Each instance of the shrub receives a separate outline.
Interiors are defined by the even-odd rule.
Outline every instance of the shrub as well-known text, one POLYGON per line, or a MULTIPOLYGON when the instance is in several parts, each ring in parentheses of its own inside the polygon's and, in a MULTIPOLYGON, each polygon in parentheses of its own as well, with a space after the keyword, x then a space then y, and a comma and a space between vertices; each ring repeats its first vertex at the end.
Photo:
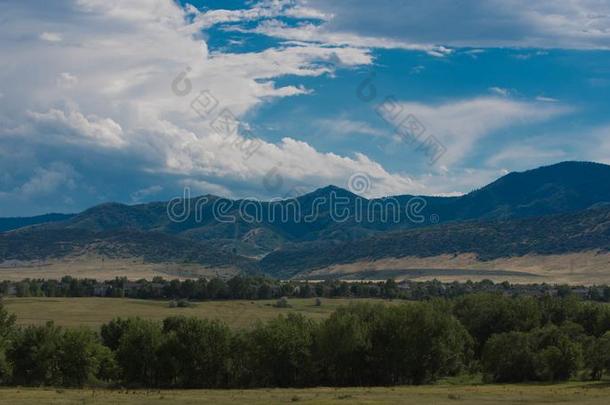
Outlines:
POLYGON ((280 308, 289 308, 290 306, 288 302, 288 298, 285 296, 282 297, 276 301, 275 307, 280 308))
POLYGON ((173 300, 168 303, 168 307, 171 308, 185 308, 192 307, 195 305, 186 299, 180 299, 178 300, 173 300))

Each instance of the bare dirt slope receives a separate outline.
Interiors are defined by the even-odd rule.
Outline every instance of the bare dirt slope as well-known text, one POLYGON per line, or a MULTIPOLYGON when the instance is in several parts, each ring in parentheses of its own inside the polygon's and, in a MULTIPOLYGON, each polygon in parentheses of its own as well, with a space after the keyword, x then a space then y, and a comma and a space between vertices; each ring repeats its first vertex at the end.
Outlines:
POLYGON ((610 254, 593 251, 551 255, 530 254, 525 256, 502 258, 486 261, 479 260, 475 254, 443 255, 422 258, 418 257, 386 258, 372 261, 358 261, 351 263, 330 266, 304 274, 299 274, 296 278, 321 279, 325 278, 384 279, 390 276, 399 280, 403 279, 424 280, 437 279, 443 281, 458 281, 490 279, 496 282, 507 281, 515 283, 560 283, 589 285, 594 284, 610 283, 610 254))

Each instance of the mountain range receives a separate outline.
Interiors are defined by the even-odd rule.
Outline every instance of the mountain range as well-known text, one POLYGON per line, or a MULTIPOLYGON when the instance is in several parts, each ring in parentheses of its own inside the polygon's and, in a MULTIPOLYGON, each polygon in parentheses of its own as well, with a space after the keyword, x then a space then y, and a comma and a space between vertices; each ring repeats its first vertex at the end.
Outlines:
POLYGON ((603 256, 610 246, 610 166, 592 162, 565 162, 522 172, 510 173, 482 188, 458 197, 435 197, 404 195, 374 199, 367 199, 335 186, 329 186, 295 198, 279 201, 234 200, 212 195, 206 195, 187 200, 130 205, 111 203, 99 205, 74 215, 52 214, 28 218, 0 218, 0 263, 59 262, 81 257, 111 259, 137 258, 147 263, 195 264, 216 269, 230 268, 249 273, 261 273, 282 278, 324 276, 322 269, 342 269, 350 273, 378 268, 374 263, 400 259, 405 271, 418 264, 418 258, 474 256, 476 263, 467 266, 480 268, 482 264, 525 257, 561 255, 588 252, 603 256), (412 264, 400 258, 415 258, 412 264), (349 271, 349 263, 359 263, 349 271))

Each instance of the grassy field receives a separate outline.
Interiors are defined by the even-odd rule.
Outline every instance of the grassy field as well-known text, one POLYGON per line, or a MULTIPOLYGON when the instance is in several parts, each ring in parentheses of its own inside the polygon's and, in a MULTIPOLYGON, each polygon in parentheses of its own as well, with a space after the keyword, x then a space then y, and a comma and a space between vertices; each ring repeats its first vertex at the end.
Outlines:
POLYGON ((143 318, 161 320, 172 315, 181 315, 212 319, 221 319, 232 327, 250 327, 258 320, 264 321, 291 312, 301 313, 314 319, 322 319, 328 316, 338 307, 352 302, 375 301, 360 299, 322 299, 322 306, 315 306, 315 299, 289 299, 290 308, 277 308, 273 306, 276 301, 260 300, 255 301, 239 300, 199 302, 190 308, 169 308, 167 301, 108 298, 82 297, 84 298, 5 298, 4 302, 6 309, 17 316, 18 324, 40 324, 51 320, 62 326, 74 326, 83 325, 96 328, 116 317, 138 316, 143 318))
POLYGON ((567 383, 555 385, 484 385, 472 386, 440 385, 409 387, 339 388, 285 389, 229 390, 165 390, 157 391, 131 390, 127 391, 93 390, 67 390, 20 388, 0 388, 0 404, 11 404, 16 405, 38 403, 62 405, 83 404, 191 404, 209 403, 218 404, 234 404, 238 403, 259 404, 291 403, 324 404, 439 404, 540 404, 607 404, 610 396, 610 385, 606 383, 567 383))
POLYGON ((18 281, 28 278, 60 279, 64 276, 71 276, 77 278, 90 278, 98 280, 111 280, 117 277, 127 277, 131 280, 137 280, 143 278, 150 280, 155 276, 159 276, 169 279, 179 279, 205 277, 212 277, 220 275, 229 276, 238 274, 238 270, 233 268, 214 269, 195 264, 185 263, 148 263, 140 258, 122 259, 103 258, 95 255, 82 255, 72 258, 68 257, 60 260, 50 260, 29 262, 25 261, 18 261, 10 263, 0 263, 0 280, 18 281))

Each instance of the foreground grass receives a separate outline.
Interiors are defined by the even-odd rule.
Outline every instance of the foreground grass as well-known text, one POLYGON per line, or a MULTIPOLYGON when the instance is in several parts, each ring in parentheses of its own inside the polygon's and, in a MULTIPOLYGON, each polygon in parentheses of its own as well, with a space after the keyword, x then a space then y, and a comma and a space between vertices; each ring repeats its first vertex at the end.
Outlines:
POLYGON ((167 301, 114 298, 81 297, 83 298, 7 298, 3 300, 6 309, 17 316, 18 324, 41 324, 50 320, 61 326, 88 326, 94 329, 116 317, 126 317, 137 316, 148 319, 161 320, 172 315, 181 315, 222 320, 232 327, 240 328, 252 326, 257 320, 265 321, 290 312, 296 312, 315 319, 323 319, 327 317, 340 306, 355 302, 388 302, 381 300, 353 299, 322 299, 322 306, 315 306, 315 299, 289 299, 290 308, 277 308, 273 306, 275 300, 260 300, 255 301, 239 300, 196 302, 192 308, 169 308, 167 301))
POLYGON ((204 403, 223 404, 247 403, 252 404, 288 403, 333 404, 448 404, 462 403, 467 404, 525 404, 607 404, 610 396, 610 385, 606 383, 567 383, 554 385, 478 385, 472 386, 440 385, 409 387, 337 388, 284 389, 228 390, 163 390, 159 391, 129 390, 67 390, 24 388, 0 388, 0 404, 25 404, 38 403, 62 405, 81 404, 196 404, 204 403))

